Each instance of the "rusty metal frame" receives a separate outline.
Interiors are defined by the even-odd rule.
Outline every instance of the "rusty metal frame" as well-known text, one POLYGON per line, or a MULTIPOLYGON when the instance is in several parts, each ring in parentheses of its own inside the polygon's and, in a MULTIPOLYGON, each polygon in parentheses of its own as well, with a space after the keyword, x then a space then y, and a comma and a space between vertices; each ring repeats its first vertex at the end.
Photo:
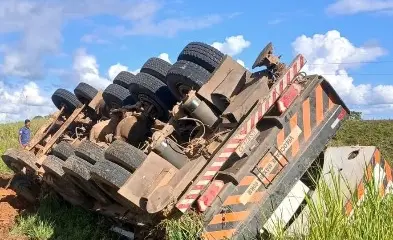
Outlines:
POLYGON ((38 149, 36 156, 38 160, 37 162, 40 164, 45 154, 51 149, 58 139, 73 122, 78 119, 85 117, 81 115, 83 111, 87 107, 91 107, 89 108, 95 109, 101 100, 102 98, 102 91, 99 91, 96 95, 88 105, 84 105, 80 107, 75 109, 73 112, 61 126, 58 130, 43 147, 39 143, 46 138, 49 132, 59 119, 64 112, 64 106, 53 115, 51 117, 36 133, 30 143, 26 149, 31 152, 35 153, 34 149, 38 149))
POLYGON ((40 142, 44 139, 46 135, 56 122, 63 112, 64 111, 64 107, 63 107, 53 115, 37 132, 34 136, 30 144, 28 145, 27 150, 29 151, 33 150, 36 146, 40 142))
POLYGON ((75 109, 73 113, 67 118, 66 122, 64 122, 58 131, 52 136, 47 144, 45 144, 44 148, 38 152, 37 157, 39 157, 47 153, 52 146, 54 145, 57 140, 64 132, 70 125, 79 115, 85 108, 85 105, 82 106, 82 107, 75 109))

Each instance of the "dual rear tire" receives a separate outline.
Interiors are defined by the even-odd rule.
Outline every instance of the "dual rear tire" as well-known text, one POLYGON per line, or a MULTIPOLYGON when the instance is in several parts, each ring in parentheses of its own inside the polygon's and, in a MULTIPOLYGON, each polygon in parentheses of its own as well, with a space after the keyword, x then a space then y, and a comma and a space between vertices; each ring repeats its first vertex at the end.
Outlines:
POLYGON ((161 120, 168 120, 168 112, 178 100, 182 100, 190 90, 199 90, 209 79, 216 68, 220 66, 225 57, 223 53, 211 46, 207 44, 199 42, 191 42, 180 53, 175 64, 171 65, 162 59, 156 58, 150 58, 142 67, 140 73, 135 75, 125 71, 119 73, 114 80, 114 84, 122 87, 117 94, 119 104, 126 104, 123 100, 127 98, 126 88, 134 101, 145 101, 151 104, 155 107, 157 116, 161 120))
POLYGON ((120 72, 115 78, 112 84, 105 89, 103 95, 104 101, 112 108, 119 108, 128 105, 132 105, 139 101, 146 103, 154 107, 153 116, 161 120, 167 120, 169 116, 169 112, 176 102, 174 97, 166 84, 166 76, 172 65, 163 60, 158 58, 149 58, 142 67, 140 72, 135 75, 129 72, 125 71, 120 72))
POLYGON ((210 45, 199 42, 191 42, 185 47, 179 55, 177 61, 168 72, 167 77, 167 83, 169 88, 178 100, 182 100, 190 90, 199 90, 210 78, 212 74, 224 59, 224 54, 210 45))
POLYGON ((74 89, 74 93, 62 88, 56 90, 53 94, 51 98, 54 105, 60 110, 64 106, 64 114, 68 115, 72 114, 75 109, 80 107, 84 104, 88 105, 98 93, 98 90, 86 83, 82 82, 77 85, 78 86, 74 89))

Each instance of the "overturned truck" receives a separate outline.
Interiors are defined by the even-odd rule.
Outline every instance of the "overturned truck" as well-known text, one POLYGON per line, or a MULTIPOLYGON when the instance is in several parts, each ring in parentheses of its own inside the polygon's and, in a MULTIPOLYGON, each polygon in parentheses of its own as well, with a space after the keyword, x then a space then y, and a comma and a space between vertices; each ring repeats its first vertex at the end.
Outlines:
MULTIPOLYGON (((330 180, 325 175, 333 169, 349 180, 349 188, 342 193, 350 199, 350 193, 362 186, 366 177, 363 170, 365 166, 374 171, 381 171, 383 193, 387 192, 392 182, 392 174, 389 164, 382 159, 377 148, 360 146, 331 148, 325 147, 350 112, 332 87, 324 77, 319 75, 307 75, 301 71, 307 60, 300 54, 287 67, 273 52, 272 43, 268 44, 258 56, 252 68, 265 67, 261 70, 252 73, 228 56, 204 43, 192 42, 183 49, 174 65, 157 58, 148 59, 136 76, 123 70, 104 91, 99 91, 85 83, 80 83, 72 93, 64 89, 58 89, 51 98, 58 110, 36 134, 26 149, 8 149, 2 157, 4 162, 18 174, 11 185, 18 193, 31 200, 37 199, 30 188, 32 180, 44 181, 69 202, 140 227, 148 228, 167 218, 177 218, 189 211, 197 211, 203 216, 204 230, 199 239, 248 239, 252 237, 274 235, 274 225, 278 223, 290 230, 307 223, 307 207, 304 196, 314 196, 318 190, 310 178, 330 180), (319 167, 323 174, 312 170, 319 167)), ((350 214, 353 201, 348 199, 345 210, 350 214)))

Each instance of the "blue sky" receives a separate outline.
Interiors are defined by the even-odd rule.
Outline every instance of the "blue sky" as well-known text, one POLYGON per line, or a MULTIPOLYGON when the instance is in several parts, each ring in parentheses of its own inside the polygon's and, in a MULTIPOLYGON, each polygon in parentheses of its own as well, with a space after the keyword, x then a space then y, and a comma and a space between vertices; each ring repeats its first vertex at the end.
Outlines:
POLYGON ((305 71, 324 75, 332 84, 352 109, 363 111, 366 118, 391 118, 393 107, 393 85, 390 81, 393 75, 393 44, 393 35, 384 30, 393 22, 393 0, 347 0, 325 1, 270 1, 227 1, 143 0, 0 0, 0 122, 13 121, 54 111, 49 95, 59 86, 72 90, 80 80, 103 89, 120 70, 136 72, 147 59, 154 56, 159 56, 173 63, 181 50, 189 41, 201 41, 214 46, 250 67, 261 49, 269 42, 273 42, 276 52, 283 55, 283 61, 290 62, 296 53, 303 53, 310 62, 305 71))

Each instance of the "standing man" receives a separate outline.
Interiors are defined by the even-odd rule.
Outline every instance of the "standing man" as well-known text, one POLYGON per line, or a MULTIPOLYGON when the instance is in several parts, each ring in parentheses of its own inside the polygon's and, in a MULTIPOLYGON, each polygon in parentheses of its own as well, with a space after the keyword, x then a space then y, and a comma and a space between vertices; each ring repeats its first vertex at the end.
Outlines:
POLYGON ((30 127, 30 121, 31 120, 27 119, 25 121, 25 126, 20 129, 19 132, 19 142, 21 147, 24 148, 27 146, 30 140, 30 136, 31 132, 30 127))

